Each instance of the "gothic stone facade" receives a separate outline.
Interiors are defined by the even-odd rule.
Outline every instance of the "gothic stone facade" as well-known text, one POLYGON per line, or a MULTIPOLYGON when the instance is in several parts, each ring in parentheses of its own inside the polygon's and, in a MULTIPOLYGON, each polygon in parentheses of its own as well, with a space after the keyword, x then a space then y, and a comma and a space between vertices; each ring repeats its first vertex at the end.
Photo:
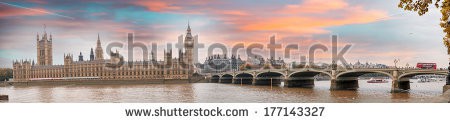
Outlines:
POLYGON ((48 40, 46 31, 40 40, 37 34, 37 64, 34 63, 34 60, 17 60, 13 61, 13 73, 15 82, 42 81, 60 81, 83 80, 143 80, 166 79, 188 79, 193 72, 193 62, 192 55, 194 40, 191 34, 190 26, 188 25, 187 33, 184 41, 185 49, 184 53, 179 51, 179 58, 172 58, 172 51, 170 50, 164 53, 164 61, 157 61, 153 51, 149 60, 139 61, 132 61, 124 62, 122 57, 118 51, 110 53, 111 57, 110 59, 103 59, 103 51, 100 40, 100 36, 98 36, 97 43, 95 50, 95 57, 92 48, 91 50, 90 59, 84 61, 81 53, 78 61, 74 61, 72 54, 64 54, 64 65, 52 65, 52 35, 48 40))

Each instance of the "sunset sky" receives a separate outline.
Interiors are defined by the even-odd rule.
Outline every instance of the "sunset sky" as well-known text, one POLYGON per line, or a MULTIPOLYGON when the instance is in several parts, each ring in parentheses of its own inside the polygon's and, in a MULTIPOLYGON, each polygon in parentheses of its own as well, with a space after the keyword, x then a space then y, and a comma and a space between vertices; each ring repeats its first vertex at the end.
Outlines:
MULTIPOLYGON (((27 0, 22 2, 0 0, 0 67, 11 67, 13 59, 36 59, 36 34, 43 34, 45 23, 47 33, 53 34, 53 56, 54 64, 63 64, 63 54, 71 53, 78 57, 80 51, 87 59, 90 48, 95 48, 98 32, 104 49, 109 42, 126 42, 126 33, 135 33, 136 41, 148 44, 156 42, 161 45, 159 53, 165 48, 161 46, 168 42, 175 43, 178 36, 186 33, 187 24, 189 20, 194 35, 198 34, 200 43, 204 43, 207 46, 213 43, 223 43, 230 47, 237 43, 243 43, 247 46, 252 43, 261 43, 265 45, 269 42, 269 36, 276 35, 277 43, 284 45, 296 43, 300 45, 301 50, 293 52, 293 58, 287 61, 299 60, 299 55, 307 55, 307 47, 319 43, 326 45, 331 45, 330 38, 333 34, 339 35, 339 48, 346 44, 354 45, 345 56, 348 62, 354 63, 359 60, 363 63, 367 61, 392 65, 395 58, 400 59, 399 65, 404 67, 407 63, 412 67, 418 62, 433 62, 438 63, 438 67, 447 67, 448 57, 442 41, 443 34, 439 24, 440 13, 434 6, 426 15, 420 16, 413 12, 406 12, 397 7, 398 0, 258 0, 160 0, 123 2, 123 0, 118 0, 114 2, 104 2, 97 0, 88 1, 80 0, 76 1, 44 0, 27 0)), ((330 62, 331 49, 326 52, 317 51, 317 62, 330 62)), ((206 49, 202 48, 199 53, 200 62, 206 57, 206 49)), ((140 50, 136 50, 135 60, 140 60, 140 50)), ((241 51, 242 58, 247 59, 241 51)), ((126 48, 119 51, 126 52, 126 48)), ((268 55, 266 51, 261 55, 268 55)), ((279 54, 284 50, 278 50, 279 54)))

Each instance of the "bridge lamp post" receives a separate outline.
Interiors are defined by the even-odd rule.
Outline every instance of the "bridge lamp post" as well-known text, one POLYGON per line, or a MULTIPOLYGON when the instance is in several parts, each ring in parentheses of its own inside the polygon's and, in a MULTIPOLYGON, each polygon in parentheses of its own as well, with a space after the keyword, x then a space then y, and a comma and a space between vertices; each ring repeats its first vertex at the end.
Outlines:
POLYGON ((401 60, 397 59, 394 59, 394 65, 396 69, 397 67, 397 63, 401 60))
POLYGON ((289 71, 290 71, 290 69, 291 63, 285 63, 286 70, 289 71))

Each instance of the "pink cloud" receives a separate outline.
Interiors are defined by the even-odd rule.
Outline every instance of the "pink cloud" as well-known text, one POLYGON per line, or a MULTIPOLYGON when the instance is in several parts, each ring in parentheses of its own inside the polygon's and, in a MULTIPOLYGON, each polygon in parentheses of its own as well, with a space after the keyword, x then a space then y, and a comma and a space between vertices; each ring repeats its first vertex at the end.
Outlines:
MULTIPOLYGON (((332 16, 330 14, 332 13, 325 13, 310 15, 297 15, 291 14, 278 17, 264 16, 266 17, 249 17, 253 19, 245 21, 240 20, 239 23, 240 23, 239 28, 243 31, 267 31, 282 32, 290 34, 294 34, 298 35, 305 34, 321 34, 329 32, 323 28, 327 28, 325 27, 339 26, 351 24, 361 24, 375 22, 380 20, 377 19, 388 17, 387 12, 379 10, 367 10, 360 6, 356 6, 354 7, 345 7, 339 9, 340 13, 337 13, 332 16)), ((320 10, 321 12, 326 11, 324 10, 320 10)), ((314 12, 320 12, 315 10, 314 10, 314 12)), ((308 10, 305 9, 305 11, 310 11, 308 10)))
MULTIPOLYGON (((345 0, 335 0, 331 1, 321 0, 306 0, 299 3, 285 5, 275 4, 264 9, 257 6, 253 8, 243 8, 239 6, 228 8, 221 8, 221 4, 228 6, 240 3, 218 3, 210 1, 200 1, 193 3, 189 1, 178 1, 169 0, 165 1, 155 1, 155 3, 147 3, 135 4, 146 7, 148 11, 165 12, 184 14, 201 14, 211 19, 219 22, 219 25, 215 25, 218 33, 206 32, 200 32, 204 35, 207 35, 214 40, 225 44, 229 46, 239 43, 243 43, 247 46, 253 43, 264 43, 268 42, 269 37, 275 33, 277 34, 277 40, 283 41, 285 37, 297 37, 299 36, 311 38, 312 35, 329 33, 326 27, 340 26, 352 24, 364 24, 379 21, 379 18, 383 18, 387 17, 387 12, 383 10, 372 9, 368 9, 361 5, 351 3, 345 0)), ((328 40, 318 40, 304 39, 301 44, 307 46, 316 43, 323 42, 328 45, 328 40)), ((291 39, 288 43, 297 42, 291 39)))
MULTIPOLYGON (((210 3, 213 5, 207 6, 203 6, 192 7, 184 6, 182 9, 170 11, 173 12, 197 12, 202 11, 204 15, 208 15, 212 19, 221 22, 227 26, 229 33, 237 33, 264 32, 279 33, 286 36, 293 35, 302 35, 321 34, 328 33, 325 27, 339 26, 351 24, 361 24, 379 21, 379 18, 383 18, 388 17, 386 12, 382 10, 366 9, 360 5, 352 5, 344 0, 327 1, 319 0, 307 0, 297 4, 282 5, 280 11, 269 11, 262 13, 258 10, 243 8, 235 8, 228 10, 218 9, 210 6, 218 5, 214 3, 210 3), (337 11, 333 13, 329 11, 337 11)), ((185 3, 170 1, 166 1, 168 5, 170 3, 175 5, 188 5, 185 3)), ((255 37, 253 33, 252 34, 246 37, 255 37)), ((278 6, 274 6, 270 9, 276 9, 278 6)))
POLYGON ((35 16, 46 15, 48 11, 42 8, 36 8, 24 9, 12 7, 9 7, 4 5, 0 5, 1 6, 3 6, 0 9, 0 17, 18 16, 35 16), (36 11, 31 11, 34 10, 36 11))
POLYGON ((224 15, 239 16, 245 16, 250 15, 246 12, 237 10, 225 10, 221 11, 217 11, 214 13, 224 15))
POLYGON ((174 10, 178 10, 183 9, 179 6, 173 5, 173 3, 167 1, 155 0, 153 1, 139 1, 133 2, 133 4, 146 7, 148 10, 157 12, 168 11, 174 10))

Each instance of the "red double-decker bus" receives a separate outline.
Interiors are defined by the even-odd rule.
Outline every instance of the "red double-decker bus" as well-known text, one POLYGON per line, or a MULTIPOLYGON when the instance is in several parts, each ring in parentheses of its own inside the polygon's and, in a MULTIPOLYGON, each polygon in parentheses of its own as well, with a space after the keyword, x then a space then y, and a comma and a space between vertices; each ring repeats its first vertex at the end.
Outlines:
POLYGON ((437 67, 436 63, 417 63, 417 66, 415 67, 422 69, 436 69, 436 65, 437 67))

